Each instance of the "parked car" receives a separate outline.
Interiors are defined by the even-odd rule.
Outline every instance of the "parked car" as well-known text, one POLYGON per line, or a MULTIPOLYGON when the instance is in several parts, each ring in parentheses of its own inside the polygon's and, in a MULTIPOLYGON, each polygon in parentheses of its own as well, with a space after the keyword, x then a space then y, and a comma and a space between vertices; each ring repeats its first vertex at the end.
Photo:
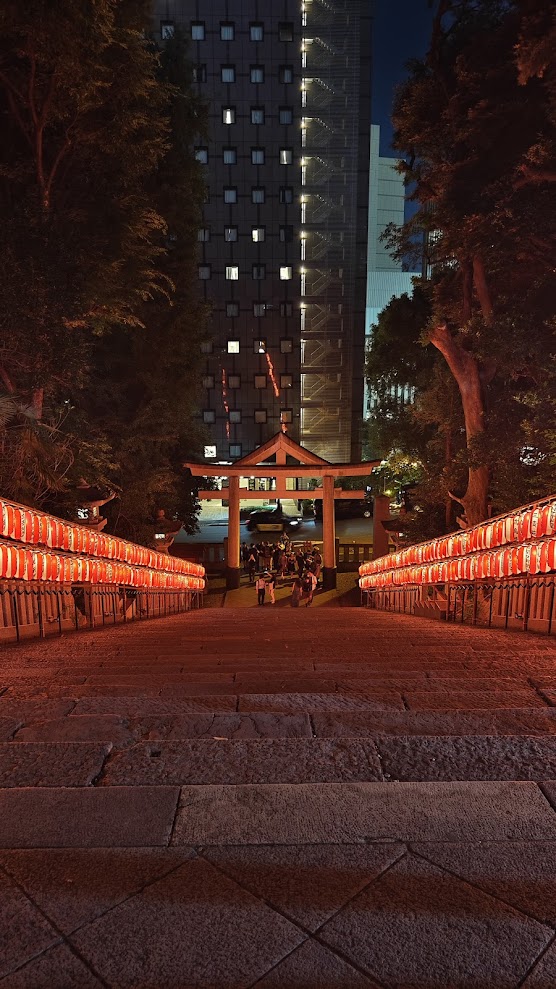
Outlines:
POLYGON ((275 508, 252 510, 247 521, 247 530, 252 531, 256 530, 263 531, 283 531, 288 528, 297 526, 301 523, 302 519, 301 515, 295 516, 286 515, 282 510, 275 508))
MULTIPOLYGON (((373 508, 372 499, 339 499, 335 500, 335 517, 339 519, 342 518, 355 518, 359 517, 370 518, 373 513, 373 508)), ((315 499, 315 520, 322 521, 322 499, 315 499)))

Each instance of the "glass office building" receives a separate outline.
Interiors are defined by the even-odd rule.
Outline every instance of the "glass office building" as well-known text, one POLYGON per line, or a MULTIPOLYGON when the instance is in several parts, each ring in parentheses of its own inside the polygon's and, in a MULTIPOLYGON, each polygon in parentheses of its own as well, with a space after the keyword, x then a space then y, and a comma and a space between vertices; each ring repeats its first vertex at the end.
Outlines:
POLYGON ((369 0, 285 0, 273 4, 252 0, 154 0, 154 32, 162 42, 179 27, 189 39, 195 84, 209 108, 209 134, 195 149, 206 170, 207 196, 199 238, 198 275, 200 289, 211 306, 210 341, 204 345, 203 417, 207 430, 207 457, 231 461, 245 455, 281 429, 329 461, 359 459, 363 386, 369 165, 371 8, 369 0))

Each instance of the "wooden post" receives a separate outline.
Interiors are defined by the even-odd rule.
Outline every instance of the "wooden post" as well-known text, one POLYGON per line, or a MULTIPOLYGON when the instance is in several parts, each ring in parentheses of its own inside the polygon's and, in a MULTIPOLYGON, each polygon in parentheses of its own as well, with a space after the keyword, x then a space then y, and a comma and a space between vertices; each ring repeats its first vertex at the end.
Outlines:
POLYGON ((239 587, 241 574, 240 563, 240 510, 239 477, 232 475, 229 479, 228 516, 227 565, 226 574, 226 588, 231 590, 239 587))
POLYGON ((335 479, 333 475, 323 475, 323 483, 323 590, 336 589, 336 552, 334 496, 335 479))

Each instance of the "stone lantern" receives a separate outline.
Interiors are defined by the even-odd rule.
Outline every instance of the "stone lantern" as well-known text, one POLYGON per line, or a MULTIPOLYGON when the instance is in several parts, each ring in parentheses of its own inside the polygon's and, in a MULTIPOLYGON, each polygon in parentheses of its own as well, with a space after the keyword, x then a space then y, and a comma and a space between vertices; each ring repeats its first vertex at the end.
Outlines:
POLYGON ((163 508, 158 508, 155 512, 155 518, 153 526, 154 531, 153 536, 152 547, 160 552, 167 553, 174 540, 175 536, 180 530, 183 524, 181 520, 172 520, 167 518, 163 508))
POLYGON ((77 512, 77 519, 79 523, 96 531, 101 531, 107 523, 107 519, 100 515, 100 508, 107 503, 116 497, 116 493, 108 489, 101 489, 96 487, 90 486, 86 480, 82 479, 76 489, 78 505, 77 512))

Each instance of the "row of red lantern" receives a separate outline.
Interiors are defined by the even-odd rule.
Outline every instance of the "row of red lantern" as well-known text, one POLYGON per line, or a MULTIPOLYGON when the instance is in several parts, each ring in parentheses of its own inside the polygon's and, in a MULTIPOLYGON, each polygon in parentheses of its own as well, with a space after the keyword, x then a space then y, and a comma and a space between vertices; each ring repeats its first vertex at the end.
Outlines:
POLYGON ((369 574, 420 563, 425 563, 462 556, 477 551, 549 536, 556 534, 556 497, 540 507, 526 507, 506 516, 497 519, 486 521, 472 528, 424 543, 420 543, 366 564, 360 569, 360 573, 369 574))
POLYGON ((0 579, 14 579, 48 581, 67 583, 80 582, 101 583, 143 587, 152 587, 194 590, 203 590, 205 582, 202 576, 194 575, 174 574, 150 568, 134 567, 122 562, 111 562, 89 557, 62 555, 57 553, 0 542, 0 579))
POLYGON ((203 568, 194 563, 169 556, 103 533, 96 532, 81 525, 65 521, 44 513, 0 499, 0 537, 13 539, 26 544, 42 545, 68 552, 73 552, 176 573, 203 576, 204 572, 203 568))
POLYGON ((431 584, 518 576, 524 574, 536 575, 556 570, 556 538, 549 538, 536 543, 527 543, 517 546, 503 548, 446 561, 439 561, 429 565, 416 565, 392 569, 376 574, 362 574, 359 583, 363 590, 382 587, 421 584, 431 584))

